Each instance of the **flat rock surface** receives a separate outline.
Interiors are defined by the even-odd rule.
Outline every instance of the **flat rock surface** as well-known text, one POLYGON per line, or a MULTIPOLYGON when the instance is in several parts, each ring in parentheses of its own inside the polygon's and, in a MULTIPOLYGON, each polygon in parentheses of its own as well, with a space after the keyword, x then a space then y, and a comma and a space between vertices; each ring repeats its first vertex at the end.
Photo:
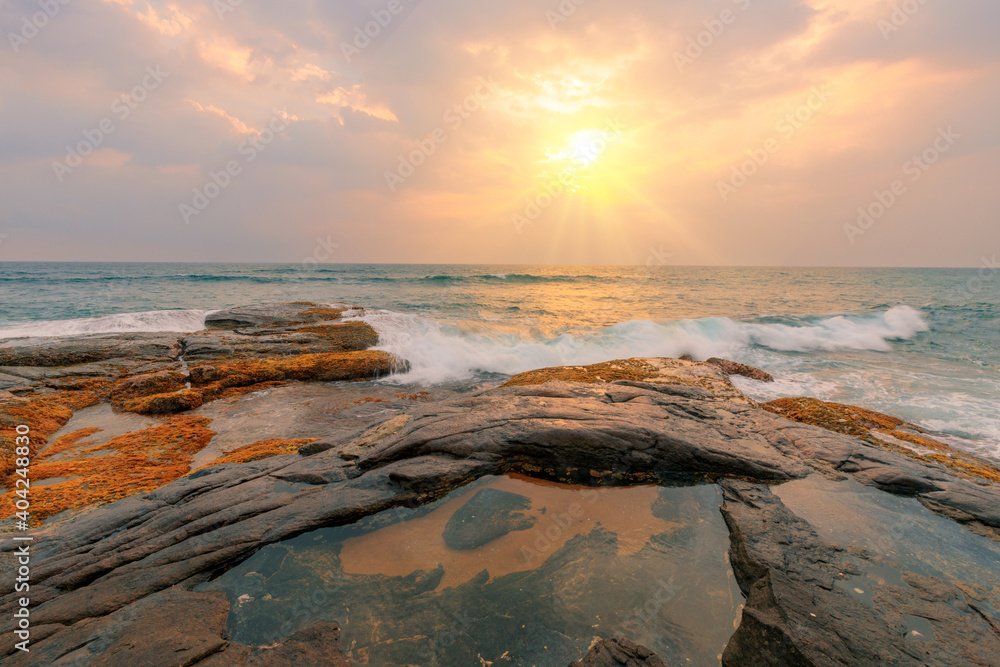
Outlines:
MULTIPOLYGON (((94 661, 122 647, 114 637, 128 637, 131 664, 223 664, 203 650, 249 656, 225 645, 220 627, 205 621, 204 643, 186 644, 190 659, 155 663, 162 654, 162 635, 128 636, 120 619, 149 611, 166 591, 185 591, 248 557, 263 547, 321 527, 348 524, 391 507, 421 505, 484 475, 519 473, 555 480, 614 486, 635 482, 718 483, 726 493, 723 514, 732 536, 729 557, 748 606, 724 656, 724 664, 892 664, 903 665, 990 664, 1000 652, 1000 620, 953 584, 933 577, 904 574, 904 586, 884 585, 870 605, 842 588, 870 565, 868 557, 822 539, 808 522, 790 512, 769 487, 818 474, 834 480, 851 478, 864 485, 918 499, 929 508, 988 534, 1000 527, 1000 489, 997 484, 960 478, 943 466, 928 465, 844 434, 792 421, 760 409, 737 392, 719 368, 703 364, 686 375, 687 362, 639 360, 629 367, 653 368, 660 381, 630 377, 601 382, 558 379, 516 383, 472 396, 417 403, 361 433, 332 435, 309 456, 285 455, 239 465, 216 466, 191 474, 153 492, 127 499, 38 533, 32 564, 33 628, 47 628, 48 636, 37 644, 53 659, 69 659, 84 647, 94 661), (913 618, 926 619, 937 632, 917 642, 909 633, 913 618), (97 627, 118 628, 118 634, 98 633, 97 627)), ((624 644, 605 645, 604 665, 652 658, 629 656, 624 644)), ((0 655, 14 652, 10 622, 3 626, 0 655)), ((10 618, 14 596, 0 598, 2 617, 10 618)), ((2 577, 13 578, 14 560, 5 552, 2 577)), ((205 618, 220 614, 208 599, 205 618)))

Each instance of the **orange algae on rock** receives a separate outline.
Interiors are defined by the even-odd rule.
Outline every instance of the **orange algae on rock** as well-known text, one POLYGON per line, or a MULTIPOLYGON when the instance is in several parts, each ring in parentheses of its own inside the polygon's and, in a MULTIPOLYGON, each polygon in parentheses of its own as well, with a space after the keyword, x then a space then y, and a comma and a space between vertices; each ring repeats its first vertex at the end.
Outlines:
POLYGON ((6 480, 16 468, 16 449, 17 427, 23 425, 30 429, 28 436, 30 457, 34 457, 47 443, 47 438, 60 429, 73 415, 73 409, 51 399, 30 399, 12 398, 0 404, 0 480, 6 480))
POLYGON ((515 375, 502 385, 502 387, 536 385, 552 380, 587 383, 607 383, 623 380, 641 381, 655 377, 659 370, 645 359, 628 359, 583 366, 569 366, 546 368, 529 371, 515 375))
POLYGON ((70 449, 76 448, 85 439, 103 430, 96 427, 88 427, 63 435, 45 449, 43 453, 45 457, 52 457, 70 449))
POLYGON ((855 406, 826 402, 811 398, 782 398, 762 404, 763 408, 771 412, 802 423, 807 423, 864 439, 871 437, 869 432, 874 429, 894 431, 906 422, 900 419, 855 406))
POLYGON ((151 395, 126 401, 122 407, 125 411, 149 415, 159 415, 176 413, 194 409, 204 404, 204 398, 201 392, 193 389, 186 389, 181 391, 151 395))
POLYGON ((298 453, 299 448, 316 441, 315 437, 304 439, 293 439, 289 440, 275 439, 260 441, 237 448, 216 459, 199 469, 230 463, 246 463, 286 454, 298 453))
POLYGON ((733 385, 726 373, 715 365, 701 362, 662 357, 634 358, 606 362, 585 366, 571 366, 547 368, 525 372, 514 376, 501 387, 511 387, 542 384, 549 381, 562 381, 584 383, 609 383, 629 381, 663 385, 680 385, 702 390, 715 398, 747 404, 755 404, 750 399, 733 385))
POLYGON ((350 321, 337 324, 327 324, 304 326, 299 327, 296 331, 302 333, 306 333, 334 344, 339 348, 345 351, 355 350, 359 351, 365 350, 378 344, 378 334, 370 325, 359 321, 350 321))
POLYGON ((348 309, 344 308, 323 307, 313 304, 313 306, 302 311, 299 315, 309 322, 340 319, 340 316, 348 309))
MULTIPOLYGON (((31 515, 35 522, 67 510, 112 502, 135 494, 154 490, 190 472, 192 457, 209 443, 215 433, 207 428, 211 419, 177 415, 167 419, 160 425, 122 435, 102 444, 69 451, 71 447, 63 447, 61 451, 43 453, 32 462, 32 477, 38 479, 71 478, 54 484, 34 488, 32 492, 31 515)), ((7 493, 0 500, 0 516, 8 516, 13 512, 12 493, 7 493)), ((85 437, 76 431, 76 442, 85 437)))
POLYGON ((259 385, 265 383, 291 381, 342 381, 373 378, 389 374, 399 367, 400 361, 391 354, 378 351, 356 351, 297 355, 286 357, 272 357, 261 359, 246 359, 197 365, 191 369, 191 380, 210 400, 226 389, 259 385))
POLYGON ((133 400, 154 395, 172 393, 184 389, 187 379, 184 373, 176 370, 168 370, 137 375, 125 378, 115 383, 110 392, 110 403, 116 407, 121 407, 133 400))
POLYGON ((984 479, 1000 482, 1000 470, 989 462, 935 440, 920 428, 901 419, 856 406, 826 402, 813 398, 798 397, 778 399, 761 405, 764 409, 797 422, 809 424, 858 438, 870 444, 919 460, 944 465, 960 476, 984 479))

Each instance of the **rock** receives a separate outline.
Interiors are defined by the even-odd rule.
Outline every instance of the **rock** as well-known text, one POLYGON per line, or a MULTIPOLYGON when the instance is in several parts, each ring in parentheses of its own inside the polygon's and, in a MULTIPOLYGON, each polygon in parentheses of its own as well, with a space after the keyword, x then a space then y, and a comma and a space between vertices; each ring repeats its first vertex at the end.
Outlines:
POLYGON ((248 327, 297 324, 335 320, 346 310, 352 307, 334 308, 314 303, 302 303, 289 304, 283 303, 249 305, 218 311, 207 316, 204 325, 210 329, 234 329, 248 327))
POLYGON ((260 389, 282 382, 293 381, 322 382, 345 381, 376 378, 388 375, 405 366, 398 358, 391 354, 379 351, 359 351, 355 352, 340 352, 227 361, 191 367, 190 374, 193 385, 209 400, 236 395, 246 391, 236 392, 230 390, 247 388, 260 389))
POLYGON ((177 588, 170 588, 122 608, 107 616, 83 620, 31 645, 31 653, 19 653, 6 659, 5 664, 29 666, 47 664, 102 666, 126 665, 144 667, 196 664, 225 647, 227 643, 223 638, 229 603, 223 593, 196 593, 177 588))
POLYGON ((807 523, 790 512, 766 486, 737 480, 721 481, 725 496, 722 512, 731 536, 730 561, 746 600, 742 621, 723 654, 723 665, 771 664, 844 665, 876 664, 919 665, 989 664, 1000 651, 1000 636, 988 620, 970 608, 941 602, 962 598, 960 591, 940 580, 929 581, 921 587, 883 585, 875 591, 877 604, 872 607, 834 583, 846 581, 862 567, 875 564, 824 542, 807 523), (906 616, 934 618, 938 636, 946 636, 947 640, 915 646, 900 629, 906 616), (929 603, 935 610, 928 615, 929 603))
POLYGON ((623 638, 616 638, 599 640, 584 658, 578 661, 571 663, 570 667, 666 667, 666 663, 649 649, 623 638))
POLYGON ((290 325, 278 328, 255 329, 245 328, 235 331, 205 330, 191 334, 183 338, 184 356, 189 362, 239 358, 269 357, 336 352, 359 351, 375 346, 378 341, 377 333, 368 324, 356 321, 327 324, 290 325))
MULTIPOLYGON (((814 425, 861 439, 877 447, 930 464, 942 464, 964 478, 1000 482, 1000 472, 992 463, 967 452, 959 451, 935 439, 932 434, 921 428, 898 418, 855 406, 821 401, 817 399, 800 397, 779 399, 761 405, 764 409, 797 422, 814 425)), ((929 490, 927 484, 919 480, 895 478, 890 471, 869 475, 873 483, 886 488, 893 486, 905 493, 907 489, 929 490)))
POLYGON ((137 375, 121 380, 114 385, 109 396, 110 401, 113 405, 120 406, 132 399, 154 395, 178 392, 184 388, 188 377, 178 370, 166 370, 150 373, 137 375))
POLYGON ((743 364, 716 357, 708 358, 706 363, 718 366, 722 371, 728 375, 737 375, 763 382, 774 382, 773 376, 763 370, 743 364))
MULTIPOLYGON (((952 471, 843 433, 791 420, 759 408, 740 394, 717 366, 675 360, 631 360, 584 368, 550 369, 478 395, 408 405, 408 412, 358 433, 328 438, 311 456, 290 455, 207 468, 156 489, 41 529, 32 552, 32 625, 52 634, 42 641, 51 663, 83 648, 96 661, 125 634, 121 613, 155 608, 165 591, 185 591, 267 546, 321 527, 345 525, 393 507, 416 507, 483 476, 510 473, 597 485, 648 483, 717 483, 724 491, 723 515, 730 532, 730 563, 747 600, 743 618, 724 655, 724 664, 989 664, 1000 651, 989 610, 978 611, 953 584, 929 577, 906 579, 909 587, 882 585, 874 608, 850 596, 837 584, 871 562, 819 537, 810 525, 789 511, 768 486, 820 473, 915 497, 933 510, 987 530, 1000 525, 1000 486, 985 479, 976 484, 952 471), (932 618, 943 639, 916 644, 904 638, 904 617, 932 618)), ((171 665, 159 642, 188 620, 163 618, 153 632, 128 634, 129 655, 161 655, 171 665)), ((0 600, 0 657, 14 655, 11 615, 17 596, 7 591, 0 600)), ((473 545, 492 535, 491 520, 507 530, 517 526, 516 503, 486 522, 483 532, 463 543, 473 545)), ((228 645, 218 655, 219 665, 280 656, 228 645)), ((14 580, 13 543, 0 543, 0 578, 14 580)), ((189 632, 205 642, 178 644, 194 653, 215 642, 202 627, 189 632)), ((217 628, 214 602, 197 599, 206 627, 217 628)), ((324 368, 318 360, 292 360, 292 368, 324 368)), ((627 646, 616 641, 603 647, 612 657, 627 646)), ((208 439, 204 424, 190 424, 198 438, 208 439)), ((285 641, 306 650, 320 641, 285 641)), ((233 369, 214 364, 225 380, 233 369)))
POLYGON ((65 338, 38 338, 0 341, 0 367, 34 366, 49 367, 60 367, 118 359, 127 359, 134 363, 140 360, 173 361, 180 351, 176 336, 160 333, 131 333, 127 334, 102 334, 65 338))
MULTIPOLYGON (((164 333, 103 334, 65 338, 0 340, 0 368, 0 387, 13 390, 22 400, 19 404, 10 391, 0 407, 0 424, 8 417, 12 425, 24 424, 32 428, 32 457, 77 410, 107 402, 117 410, 146 415, 166 416, 189 411, 221 398, 231 398, 293 382, 333 382, 376 378, 406 366, 404 362, 387 353, 367 350, 379 340, 374 330, 364 322, 338 320, 343 309, 303 303, 256 306, 232 310, 231 324, 240 323, 239 329, 196 332, 192 334, 164 333), (57 425, 50 416, 57 411, 61 420, 57 425)), ((88 438, 106 425, 100 420, 68 434, 60 446, 46 452, 45 470, 58 481, 45 487, 33 518, 40 519, 55 514, 55 508, 82 510, 87 501, 102 502, 149 489, 151 484, 164 483, 188 472, 191 459, 176 458, 175 445, 189 446, 202 440, 179 435, 163 450, 151 450, 126 440, 116 440, 114 461, 126 449, 142 456, 135 465, 143 473, 126 476, 128 484, 102 482, 101 489, 77 480, 94 472, 94 460, 108 453, 104 445, 87 450, 88 438), (146 474, 158 461, 168 474, 146 474)), ((0 474, 5 479, 14 468, 13 436, 0 435, 0 474)), ((285 434, 278 434, 269 447, 253 442, 254 450, 240 453, 241 461, 281 451, 285 434)))
POLYGON ((223 650, 196 664, 200 667, 229 667, 235 665, 248 665, 258 667, 351 667, 350 663, 345 659, 339 645, 340 631, 337 623, 319 622, 309 628, 299 631, 273 646, 263 647, 248 647, 232 643, 223 650))
POLYGON ((523 515, 516 510, 530 509, 531 501, 526 496, 495 489, 481 489, 468 502, 456 511, 446 525, 443 534, 445 543, 449 548, 459 550, 471 550, 482 546, 513 531, 527 530, 535 524, 534 518, 523 515))
POLYGON ((17 654, 6 661, 10 666, 50 664, 108 667, 124 665, 143 667, 258 665, 262 667, 325 666, 350 667, 339 647, 339 627, 334 623, 320 622, 270 647, 250 647, 228 642, 224 639, 229 603, 222 592, 197 593, 174 587, 127 606, 115 613, 100 619, 85 620, 46 638, 32 642, 30 654, 17 654))
POLYGON ((553 380, 592 383, 603 383, 627 381, 663 385, 680 385, 704 390, 714 397, 739 402, 751 402, 746 396, 732 385, 727 375, 714 365, 681 359, 659 358, 619 360, 586 366, 549 368, 530 371, 516 375, 505 383, 504 387, 536 385, 553 380))
POLYGON ((321 453, 333 448, 336 444, 325 441, 315 441, 317 442, 310 443, 299 448, 297 453, 302 456, 306 457, 321 453))
POLYGON ((172 414, 194 409, 202 405, 204 401, 203 395, 199 391, 191 389, 174 392, 154 395, 127 401, 121 406, 126 411, 140 414, 157 415, 172 414))

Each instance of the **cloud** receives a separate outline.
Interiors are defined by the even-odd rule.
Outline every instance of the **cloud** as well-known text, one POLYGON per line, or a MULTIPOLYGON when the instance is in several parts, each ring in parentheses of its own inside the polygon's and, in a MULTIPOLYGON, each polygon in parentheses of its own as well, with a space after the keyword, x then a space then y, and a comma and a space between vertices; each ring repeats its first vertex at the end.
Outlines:
MULTIPOLYGON (((983 246, 993 243, 998 192, 991 180, 1000 159, 1000 133, 993 118, 1000 98, 1000 60, 994 36, 1000 5, 925 3, 903 20, 882 0, 753 0, 584 2, 569 13, 556 2, 412 1, 350 59, 344 51, 387 4, 378 0, 362 3, 229 3, 226 13, 198 0, 73 0, 24 44, 0 57, 0 227, 7 235, 0 259, 121 259, 292 260, 309 251, 319 233, 337 233, 349 258, 361 261, 642 262, 649 246, 665 245, 680 263, 911 264, 976 265, 983 246), (960 130, 963 138, 860 243, 848 244, 842 226, 946 125, 960 130), (547 158, 565 152, 575 137, 599 137, 608 123, 620 123, 619 140, 573 176, 573 184, 519 233, 512 222, 557 175, 547 158), (234 159, 242 172, 191 225, 183 225, 177 206, 234 159), (52 167, 106 118, 115 128, 63 183, 54 178, 52 167), (170 75, 123 119, 112 106, 140 84, 149 65, 170 75), (725 201, 718 190, 773 140, 777 147, 725 201), (283 118, 282 129, 248 161, 247 139, 262 140, 273 118, 283 118), (385 182, 406 163, 414 169, 393 192, 385 182), (804 113, 816 88, 829 90, 829 100, 804 113), (941 222, 958 218, 962 235, 941 222)), ((18 35, 38 5, 20 0, 0 7, 0 33, 18 35)))

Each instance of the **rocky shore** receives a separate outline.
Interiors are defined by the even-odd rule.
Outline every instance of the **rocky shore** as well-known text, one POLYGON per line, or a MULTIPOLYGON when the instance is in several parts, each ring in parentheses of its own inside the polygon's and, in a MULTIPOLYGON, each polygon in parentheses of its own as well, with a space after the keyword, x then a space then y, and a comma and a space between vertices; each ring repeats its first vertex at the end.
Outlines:
MULTIPOLYGON (((9 592, 0 598, 3 626, 0 651, 4 665, 351 665, 335 618, 323 618, 261 646, 230 640, 233 599, 204 586, 267 547, 330 526, 347 526, 394 508, 420 508, 482 478, 514 474, 565 484, 597 488, 642 485, 716 488, 729 543, 723 554, 746 601, 720 661, 726 665, 992 665, 1000 653, 1000 560, 990 562, 1000 551, 1000 476, 990 463, 955 451, 913 425, 863 409, 800 398, 758 405, 729 382, 729 373, 768 381, 766 372, 722 360, 640 359, 531 371, 476 395, 416 392, 364 382, 404 368, 406 361, 372 349, 379 338, 366 324, 344 318, 352 307, 282 304, 231 309, 210 316, 205 330, 190 335, 120 334, 0 342, 0 418, 3 477, 11 477, 14 425, 27 424, 32 428, 32 508, 38 527, 31 565, 31 654, 16 652, 11 615, 18 598, 9 592), (915 520, 868 542, 861 527, 885 519, 872 508, 890 500, 915 520), (973 541, 976 559, 952 571, 940 536, 952 528, 973 541), (843 525, 810 509, 830 503, 827 489, 836 489, 836 501, 858 513, 843 525)), ((629 636, 602 636, 574 664, 593 666, 668 664, 629 636)), ((516 513, 528 506, 507 496, 507 527, 485 524, 470 533, 450 528, 445 537, 455 549, 471 549, 531 525, 516 513)), ((4 540, 1 577, 14 580, 13 542, 4 540)), ((12 508, 9 478, 2 507, 12 508)), ((464 517, 484 511, 471 504, 464 517)))

